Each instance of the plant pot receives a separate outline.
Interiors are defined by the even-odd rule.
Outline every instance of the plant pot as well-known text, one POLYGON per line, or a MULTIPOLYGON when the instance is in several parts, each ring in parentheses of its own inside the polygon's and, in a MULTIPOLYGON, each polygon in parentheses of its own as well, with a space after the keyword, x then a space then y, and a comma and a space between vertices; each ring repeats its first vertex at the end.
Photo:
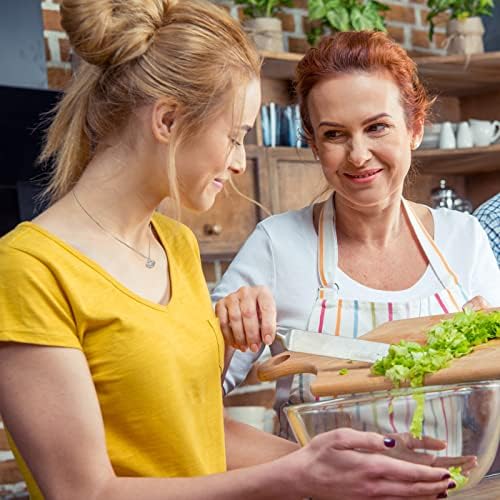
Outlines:
POLYGON ((254 41, 257 49, 267 51, 282 52, 284 49, 283 33, 282 28, 282 23, 280 19, 276 18, 261 17, 259 18, 249 19, 245 21, 244 25, 247 32, 254 41))
POLYGON ((480 17, 471 17, 464 20, 453 19, 447 22, 447 36, 449 41, 447 49, 447 54, 467 54, 484 53, 483 37, 484 31, 484 26, 480 17))

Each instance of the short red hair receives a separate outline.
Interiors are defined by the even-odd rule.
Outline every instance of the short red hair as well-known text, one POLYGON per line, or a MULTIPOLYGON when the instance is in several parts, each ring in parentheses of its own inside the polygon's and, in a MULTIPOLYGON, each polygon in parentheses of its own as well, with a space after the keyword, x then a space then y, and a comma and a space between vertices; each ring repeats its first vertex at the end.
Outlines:
POLYGON ((382 32, 361 31, 359 32, 337 32, 329 36, 323 37, 318 46, 310 49, 298 64, 296 72, 296 90, 299 100, 301 116, 306 137, 312 140, 313 132, 307 102, 310 91, 322 79, 338 75, 355 72, 374 72, 382 70, 388 71, 399 88, 401 95, 401 102, 405 113, 407 126, 411 130, 416 123, 424 123, 433 101, 428 95, 418 76, 416 65, 403 48, 382 32))

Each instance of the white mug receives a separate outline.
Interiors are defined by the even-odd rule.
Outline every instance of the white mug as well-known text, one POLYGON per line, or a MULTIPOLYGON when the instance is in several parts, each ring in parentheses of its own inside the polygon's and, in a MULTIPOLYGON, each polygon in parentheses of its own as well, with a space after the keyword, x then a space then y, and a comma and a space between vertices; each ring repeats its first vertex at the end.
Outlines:
POLYGON ((440 135, 439 146, 442 149, 452 149, 456 148, 456 141, 455 136, 451 122, 447 121, 442 123, 440 135))
POLYGON ((497 140, 500 136, 500 121, 495 121, 470 119, 469 122, 472 131, 473 141, 475 146, 487 146, 497 140))
POLYGON ((469 148, 473 146, 473 138, 471 130, 468 123, 464 121, 459 124, 457 134, 457 148, 469 148))

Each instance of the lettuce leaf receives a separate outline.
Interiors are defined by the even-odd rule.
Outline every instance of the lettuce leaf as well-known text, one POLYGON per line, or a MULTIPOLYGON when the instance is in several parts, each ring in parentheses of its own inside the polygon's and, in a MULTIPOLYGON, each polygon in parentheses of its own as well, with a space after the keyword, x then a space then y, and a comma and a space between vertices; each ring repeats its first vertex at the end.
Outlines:
MULTIPOLYGON (((456 314, 452 318, 441 322, 428 331, 426 345, 421 345, 414 342, 404 341, 391 345, 387 355, 374 363, 372 367, 372 373, 376 375, 382 375, 389 379, 397 389, 403 383, 408 383, 412 387, 423 387, 426 374, 433 373, 448 366, 452 360, 466 355, 473 351, 474 347, 496 338, 500 338, 500 311, 488 312, 467 310, 456 314)), ((424 394, 414 394, 417 404, 410 430, 414 436, 420 438, 422 434, 424 411, 424 394)))

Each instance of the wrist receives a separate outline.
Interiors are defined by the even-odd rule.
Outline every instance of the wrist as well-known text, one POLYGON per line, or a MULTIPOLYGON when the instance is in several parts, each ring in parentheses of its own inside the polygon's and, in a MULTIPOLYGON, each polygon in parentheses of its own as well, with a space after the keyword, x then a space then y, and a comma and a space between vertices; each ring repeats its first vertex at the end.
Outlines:
POLYGON ((279 467, 279 471, 277 473, 283 480, 280 491, 284 493, 286 491, 286 498, 292 499, 303 500, 309 497, 311 493, 306 475, 306 465, 302 459, 303 451, 300 449, 274 462, 279 467))

